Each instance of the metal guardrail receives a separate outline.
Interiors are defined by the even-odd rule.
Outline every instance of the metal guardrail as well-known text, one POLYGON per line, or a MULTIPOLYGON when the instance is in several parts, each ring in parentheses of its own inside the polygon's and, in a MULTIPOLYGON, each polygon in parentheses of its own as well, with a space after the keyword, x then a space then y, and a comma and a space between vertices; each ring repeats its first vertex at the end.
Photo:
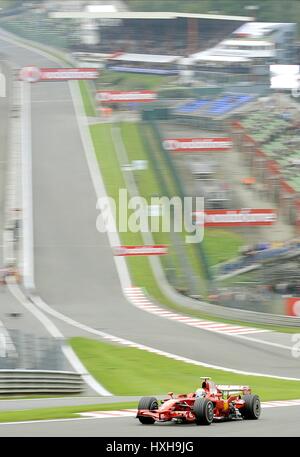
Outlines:
POLYGON ((63 371, 51 371, 19 370, 0 370, 0 395, 15 394, 33 394, 58 393, 71 394, 84 392, 84 383, 79 373, 63 371))
MULTIPOLYGON (((260 324, 273 325, 285 327, 299 327, 299 334, 300 332, 300 317, 294 317, 248 310, 229 307, 218 305, 196 300, 189 297, 182 297, 181 301, 181 305, 197 310, 211 316, 224 319, 239 321, 251 324, 260 324)), ((174 290, 173 299, 177 296, 176 302, 178 302, 178 295, 174 290)))

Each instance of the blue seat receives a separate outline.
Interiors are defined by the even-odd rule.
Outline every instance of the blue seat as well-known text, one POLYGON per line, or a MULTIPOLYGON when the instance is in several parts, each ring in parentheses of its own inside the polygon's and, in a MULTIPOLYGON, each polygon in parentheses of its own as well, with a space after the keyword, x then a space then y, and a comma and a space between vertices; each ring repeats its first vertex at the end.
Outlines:
POLYGON ((221 97, 223 98, 218 99, 211 105, 210 106, 207 112, 208 114, 215 115, 221 115, 229 112, 234 109, 235 109, 244 104, 247 103, 253 99, 253 97, 248 95, 244 95, 236 94, 238 95, 233 94, 235 95, 228 95, 221 97))
POLYGON ((176 109, 176 112, 181 113, 190 113, 194 112, 198 110, 207 104, 212 100, 208 99, 198 99, 200 100, 195 100, 184 104, 176 109))

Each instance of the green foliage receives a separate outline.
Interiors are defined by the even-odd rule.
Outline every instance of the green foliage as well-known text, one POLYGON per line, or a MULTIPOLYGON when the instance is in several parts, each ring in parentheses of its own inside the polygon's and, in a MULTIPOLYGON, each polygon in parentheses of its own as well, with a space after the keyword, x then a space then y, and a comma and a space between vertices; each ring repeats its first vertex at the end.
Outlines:
POLYGON ((211 266, 228 260, 233 258, 237 256, 241 247, 245 244, 243 239, 240 235, 235 233, 228 230, 212 229, 206 229, 203 244, 204 242, 204 248, 208 255, 208 260, 211 266))
POLYGON ((79 84, 82 96, 85 112, 87 116, 92 117, 96 115, 95 105, 93 102, 91 93, 89 89, 88 84, 86 81, 79 81, 79 84))

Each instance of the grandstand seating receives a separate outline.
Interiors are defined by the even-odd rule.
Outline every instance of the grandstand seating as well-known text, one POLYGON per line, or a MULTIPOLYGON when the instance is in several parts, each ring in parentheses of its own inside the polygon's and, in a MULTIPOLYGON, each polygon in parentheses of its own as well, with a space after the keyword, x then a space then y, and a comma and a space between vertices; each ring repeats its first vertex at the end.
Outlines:
POLYGON ((249 102, 253 100, 253 96, 237 94, 238 95, 232 94, 233 95, 230 94, 216 100, 210 107, 207 112, 208 115, 223 115, 235 109, 236 109, 244 104, 249 102))
POLYGON ((282 110, 274 109, 269 111, 263 110, 247 115, 243 120, 243 125, 251 136, 260 146, 260 148, 265 154, 268 159, 276 162, 283 178, 295 191, 300 192, 300 130, 295 119, 282 116, 282 110))
POLYGON ((212 101, 209 99, 200 99, 198 100, 194 100, 184 104, 184 105, 179 106, 176 110, 176 112, 180 114, 183 113, 185 114, 190 113, 197 111, 202 108, 206 105, 212 101))
POLYGON ((245 94, 224 94, 223 96, 215 99, 211 99, 205 98, 201 99, 191 100, 177 107, 174 112, 176 114, 189 114, 209 116, 213 117, 222 116, 228 114, 246 104, 254 100, 254 96, 249 95, 245 94))

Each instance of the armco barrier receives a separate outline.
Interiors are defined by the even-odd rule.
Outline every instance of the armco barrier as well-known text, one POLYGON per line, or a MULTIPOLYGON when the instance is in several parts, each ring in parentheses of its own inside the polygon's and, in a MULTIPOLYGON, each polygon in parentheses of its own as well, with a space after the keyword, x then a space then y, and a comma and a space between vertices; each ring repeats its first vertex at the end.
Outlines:
POLYGON ((300 317, 293 317, 281 315, 276 315, 267 313, 250 311, 241 309, 237 309, 229 308, 223 306, 210 304, 201 302, 198 309, 211 315, 222 318, 241 321, 251 324, 263 324, 280 326, 289 327, 299 327, 300 331, 300 317))
POLYGON ((60 371, 46 371, 24 370, 0 370, 0 395, 15 394, 38 394, 51 393, 72 394, 84 392, 84 383, 80 375, 74 372, 60 371))

